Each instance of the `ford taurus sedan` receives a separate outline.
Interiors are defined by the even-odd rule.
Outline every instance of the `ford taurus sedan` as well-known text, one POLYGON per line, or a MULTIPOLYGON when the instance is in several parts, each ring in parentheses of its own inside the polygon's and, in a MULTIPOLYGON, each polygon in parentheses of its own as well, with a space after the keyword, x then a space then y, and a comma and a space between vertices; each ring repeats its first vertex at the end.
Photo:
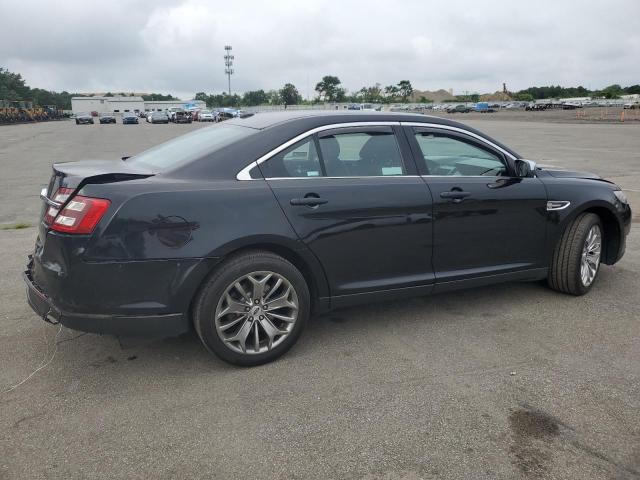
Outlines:
POLYGON ((30 306, 45 320, 83 331, 124 335, 172 336, 194 329, 209 350, 230 363, 254 366, 277 358, 295 343, 311 315, 346 306, 502 282, 546 280, 552 289, 572 295, 587 294, 596 280, 601 263, 614 264, 623 256, 632 213, 623 192, 614 184, 589 173, 542 169, 500 142, 462 124, 445 119, 401 113, 291 112, 258 114, 197 130, 122 161, 85 161, 55 164, 48 187, 42 191, 43 209, 36 245, 24 275, 30 306))

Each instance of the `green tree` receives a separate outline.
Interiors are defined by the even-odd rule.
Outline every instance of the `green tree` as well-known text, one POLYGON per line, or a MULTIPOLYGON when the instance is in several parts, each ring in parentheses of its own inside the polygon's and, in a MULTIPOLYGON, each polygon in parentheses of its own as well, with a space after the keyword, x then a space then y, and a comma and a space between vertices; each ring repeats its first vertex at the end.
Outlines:
POLYGON ((260 89, 255 91, 248 91, 243 94, 242 101, 242 105, 247 106, 254 106, 266 104, 268 103, 268 97, 264 90, 260 89))
POLYGON ((346 97, 346 90, 340 87, 341 82, 337 76, 328 75, 323 77, 321 81, 316 84, 315 91, 318 92, 320 100, 331 102, 342 102, 346 97))
POLYGON ((397 84, 399 94, 400 94, 402 101, 403 102, 407 102, 413 93, 413 88, 410 81, 408 80, 402 80, 397 84))
POLYGON ((115 96, 110 92, 108 92, 103 96, 107 97, 111 97, 115 96))
POLYGON ((266 92, 266 93, 268 100, 268 104, 273 105, 280 105, 282 104, 282 100, 280 96, 279 91, 272 89, 266 92))
POLYGON ((163 94, 156 93, 152 93, 150 94, 143 94, 142 96, 143 100, 148 101, 166 101, 177 100, 179 99, 170 94, 165 95, 163 94))
POLYGON ((0 67, 0 99, 9 100, 27 100, 30 96, 30 88, 26 86, 25 81, 20 74, 13 73, 0 67))
POLYGON ((297 105, 302 101, 302 97, 295 86, 290 83, 286 83, 283 87, 279 92, 279 95, 285 105, 297 105))
POLYGON ((378 103, 383 101, 383 94, 380 83, 376 83, 375 85, 367 87, 362 87, 354 96, 354 101, 360 101, 368 103, 378 103))
POLYGON ((603 96, 608 99, 613 99, 620 98, 620 96, 625 93, 624 92, 621 86, 617 84, 613 84, 604 88, 602 91, 602 96, 603 96))
POLYGON ((384 88, 384 97, 385 101, 390 102, 394 102, 397 100, 399 93, 399 88, 395 85, 389 85, 384 88))

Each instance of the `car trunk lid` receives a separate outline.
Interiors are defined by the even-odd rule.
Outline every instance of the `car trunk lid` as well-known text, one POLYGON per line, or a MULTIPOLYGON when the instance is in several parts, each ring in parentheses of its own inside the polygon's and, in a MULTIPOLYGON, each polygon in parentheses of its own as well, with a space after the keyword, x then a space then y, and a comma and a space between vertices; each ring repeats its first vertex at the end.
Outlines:
POLYGON ((60 187, 76 190, 88 183, 110 183, 148 177, 154 175, 152 171, 145 170, 138 166, 133 167, 125 161, 117 160, 83 160, 85 161, 57 163, 53 165, 53 173, 47 189, 47 196, 51 198, 60 187))
POLYGON ((57 163, 53 165, 53 172, 48 185, 40 194, 43 201, 43 207, 41 212, 42 226, 44 230, 40 232, 43 236, 57 214, 84 185, 92 183, 112 183, 149 177, 155 174, 138 166, 133 167, 125 161, 103 160, 86 160, 84 161, 57 163))

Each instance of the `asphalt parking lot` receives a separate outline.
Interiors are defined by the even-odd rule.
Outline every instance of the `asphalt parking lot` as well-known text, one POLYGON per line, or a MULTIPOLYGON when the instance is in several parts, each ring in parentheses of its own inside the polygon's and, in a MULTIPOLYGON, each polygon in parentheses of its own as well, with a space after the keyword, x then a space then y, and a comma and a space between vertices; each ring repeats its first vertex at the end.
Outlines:
POLYGON ((26 304, 21 274, 34 242, 40 206, 39 190, 49 179, 51 162, 130 155, 201 125, 85 125, 63 122, 0 127, 0 225, 0 264, 4 273, 0 279, 0 479, 59 478, 69 479, 230 478, 363 479, 623 479, 640 478, 640 234, 637 221, 640 208, 640 124, 570 124, 469 117, 468 123, 505 142, 527 157, 550 165, 589 170, 614 180, 625 189, 636 212, 624 259, 613 267, 603 266, 596 284, 588 296, 576 298, 553 292, 540 283, 512 284, 342 310, 315 319, 290 353, 277 362, 249 370, 230 366, 209 355, 194 335, 155 341, 125 341, 52 327, 35 316, 26 304), (9 390, 50 358, 50 363, 16 388, 9 390))

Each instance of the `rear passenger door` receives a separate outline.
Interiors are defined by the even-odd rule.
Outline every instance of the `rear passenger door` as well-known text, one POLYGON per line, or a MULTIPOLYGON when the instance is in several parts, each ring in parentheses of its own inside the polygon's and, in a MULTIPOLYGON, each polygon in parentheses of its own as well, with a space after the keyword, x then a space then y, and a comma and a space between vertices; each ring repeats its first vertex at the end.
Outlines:
POLYGON ((417 173, 406 139, 397 135, 399 127, 385 126, 333 128, 305 138, 260 164, 261 171, 299 237, 323 263, 333 297, 342 297, 375 291, 432 285, 434 278, 431 263, 432 241, 432 208, 429 190, 417 173))

